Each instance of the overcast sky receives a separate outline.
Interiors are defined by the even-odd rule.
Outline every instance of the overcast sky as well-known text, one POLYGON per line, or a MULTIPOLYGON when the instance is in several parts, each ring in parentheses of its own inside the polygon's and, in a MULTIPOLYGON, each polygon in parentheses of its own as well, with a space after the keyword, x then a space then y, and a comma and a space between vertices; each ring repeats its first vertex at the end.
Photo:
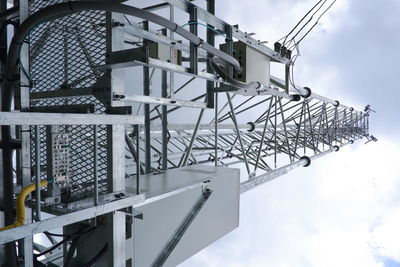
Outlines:
MULTIPOLYGON (((398 104, 400 97, 397 66, 400 56, 397 48, 400 42, 398 31, 400 27, 400 0, 367 1, 363 0, 339 0, 301 46, 302 57, 296 62, 295 77, 298 84, 311 87, 315 92, 359 109, 369 104, 378 112, 370 118, 370 130, 380 141, 366 145, 361 141, 313 162, 310 167, 297 169, 289 174, 256 189, 242 196, 239 228, 182 264, 181 267, 206 266, 345 266, 378 266, 387 267, 400 266, 400 166, 400 143, 398 139, 400 131, 398 104)), ((258 33, 255 38, 273 43, 290 30, 317 0, 217 1, 217 15, 232 24, 238 24, 243 31, 258 33)))

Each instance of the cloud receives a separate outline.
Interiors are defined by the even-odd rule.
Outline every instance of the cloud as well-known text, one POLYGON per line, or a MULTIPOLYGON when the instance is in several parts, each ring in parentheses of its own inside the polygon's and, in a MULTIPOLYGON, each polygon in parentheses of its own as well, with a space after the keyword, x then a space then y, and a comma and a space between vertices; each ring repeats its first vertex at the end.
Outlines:
POLYGON ((371 245, 374 249, 377 255, 383 258, 387 258, 399 262, 400 266, 400 251, 399 247, 400 233, 399 229, 400 221, 400 207, 387 211, 379 221, 378 225, 373 228, 372 232, 371 241, 371 245))
POLYGON ((400 184, 399 169, 389 167, 400 155, 400 147, 390 140, 384 140, 379 143, 364 145, 360 142, 356 145, 346 147, 337 153, 333 153, 312 163, 311 167, 296 169, 291 173, 241 196, 241 215, 239 228, 227 236, 204 250, 180 266, 345 266, 383 266, 384 257, 399 261, 398 233, 399 217, 398 195, 396 190, 400 184), (378 151, 385 151, 385 157, 378 157, 378 151))
MULTIPOLYGON (((400 184, 400 168, 398 162, 400 155, 400 146, 397 140, 399 131, 397 100, 399 96, 396 70, 399 54, 384 55, 387 45, 400 43, 398 35, 394 34, 400 24, 399 16, 400 2, 392 0, 367 4, 363 1, 338 0, 334 7, 302 45, 303 56, 296 64, 296 81, 315 89, 317 93, 359 109, 369 103, 379 111, 371 117, 372 134, 378 133, 379 142, 365 145, 360 141, 355 145, 347 146, 337 153, 333 153, 316 161, 308 168, 297 169, 285 176, 243 195, 241 201, 240 227, 230 234, 190 259, 180 266, 363 266, 389 266, 389 260, 400 265, 399 226, 400 198, 398 191, 400 184)), ((256 39, 275 41, 289 30, 315 1, 283 1, 252 1, 246 3, 231 1, 225 9, 226 2, 221 1, 217 14, 232 24, 238 23, 242 30, 257 33, 256 39)))

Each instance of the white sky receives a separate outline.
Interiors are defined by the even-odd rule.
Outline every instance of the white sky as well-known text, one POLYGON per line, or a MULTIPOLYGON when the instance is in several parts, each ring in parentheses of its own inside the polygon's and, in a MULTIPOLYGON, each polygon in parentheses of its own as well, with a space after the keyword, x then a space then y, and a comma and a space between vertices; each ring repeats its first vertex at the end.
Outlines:
MULTIPOLYGON (((387 267, 400 266, 400 197, 399 193, 400 183, 400 142, 395 138, 400 133, 399 129, 397 105, 393 99, 399 99, 398 86, 393 80, 395 65, 391 68, 394 59, 378 53, 388 51, 388 44, 397 45, 396 29, 400 26, 399 12, 400 2, 393 0, 375 1, 339 0, 320 24, 302 44, 302 57, 296 65, 296 81, 302 85, 308 85, 318 93, 360 109, 368 103, 377 109, 378 113, 370 119, 372 134, 377 135, 379 142, 366 145, 360 141, 316 161, 308 168, 302 168, 241 196, 240 227, 179 266, 327 266, 382 266, 387 267), (378 69, 371 60, 379 56, 379 66, 385 66, 378 69), (384 39, 377 39, 382 34, 384 39)), ((242 30, 257 33, 256 38, 273 42, 283 36, 316 1, 307 0, 257 1, 226 1, 218 0, 216 14, 232 24, 238 24, 242 30)), ((398 57, 396 50, 391 50, 392 57, 398 57)))
POLYGON ((400 233, 398 229, 400 222, 400 214, 398 189, 400 185, 400 169, 394 167, 400 155, 400 147, 384 139, 376 143, 364 145, 360 142, 356 145, 346 147, 336 153, 332 153, 324 158, 314 162, 309 168, 296 169, 291 173, 242 196, 241 203, 240 225, 238 229, 193 257, 180 266, 383 266, 385 258, 400 261, 400 250, 398 244, 400 233), (370 155, 379 155, 384 150, 388 157, 375 157, 370 155))

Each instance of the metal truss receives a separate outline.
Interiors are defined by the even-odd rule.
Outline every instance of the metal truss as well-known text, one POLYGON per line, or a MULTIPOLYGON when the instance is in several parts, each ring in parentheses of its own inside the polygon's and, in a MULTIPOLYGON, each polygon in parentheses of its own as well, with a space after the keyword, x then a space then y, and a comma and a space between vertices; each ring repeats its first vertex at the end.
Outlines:
MULTIPOLYGON (((341 147, 365 136, 368 132, 368 117, 365 113, 359 112, 333 101, 334 104, 325 102, 314 97, 295 102, 278 96, 254 96, 245 98, 241 96, 225 93, 226 103, 220 108, 213 119, 208 124, 203 122, 203 111, 197 118, 197 124, 174 124, 168 125, 168 141, 166 159, 169 168, 179 168, 186 165, 199 164, 212 164, 226 166, 240 167, 246 170, 247 178, 252 179, 258 175, 274 172, 278 168, 302 159, 304 156, 311 157, 318 155, 337 146, 341 147)), ((156 170, 162 170, 163 154, 161 130, 162 125, 151 125, 151 158, 152 168, 156 170)), ((151 113, 154 119, 160 119, 155 107, 151 113)), ((172 114, 177 109, 170 109, 172 114)))
MULTIPOLYGON (((54 133, 69 136, 71 178, 69 192, 61 196, 60 190, 51 186, 36 193, 27 203, 29 211, 23 226, 0 232, 0 262, 12 267, 17 261, 17 254, 27 267, 39 262, 33 251, 44 257, 41 263, 56 266, 70 262, 79 249, 77 233, 89 231, 81 225, 91 226, 88 235, 93 235, 106 244, 100 251, 89 251, 79 262, 108 253, 102 263, 108 266, 123 266, 134 257, 125 250, 127 230, 135 215, 134 209, 165 198, 204 186, 204 182, 171 191, 158 196, 144 196, 140 190, 139 178, 140 174, 159 173, 172 169, 198 164, 240 168, 243 173, 240 188, 242 194, 297 167, 310 165, 312 161, 366 136, 369 141, 377 139, 369 134, 369 107, 361 112, 313 92, 308 88, 289 84, 288 70, 292 63, 290 59, 268 47, 248 33, 216 17, 214 0, 207 0, 204 6, 184 0, 168 0, 149 6, 147 1, 137 1, 133 4, 140 12, 127 14, 111 12, 98 3, 94 10, 75 12, 73 8, 86 1, 72 1, 64 4, 69 14, 46 18, 45 22, 33 27, 26 38, 15 44, 20 48, 16 82, 5 76, 7 57, 7 36, 0 35, 0 82, 2 92, 11 84, 17 93, 9 110, 3 106, 0 115, 1 134, 0 195, 5 224, 14 222, 14 199, 21 189, 33 183, 38 187, 40 179, 51 179, 51 146, 49 141, 54 133), (247 90, 228 83, 233 74, 233 65, 226 65, 227 78, 215 73, 210 60, 213 56, 232 59, 234 40, 242 42, 270 59, 272 63, 286 66, 285 80, 270 76, 270 82, 247 90), (150 47, 155 44, 167 47, 171 57, 167 60, 150 56, 150 47), (60 240, 46 231, 58 228, 63 230, 62 236, 71 236, 71 244, 60 245, 60 240), (125 178, 137 178, 136 194, 126 195, 125 178), (52 243, 47 247, 33 241, 33 235, 42 233, 52 243), (107 222, 106 231, 90 232, 99 226, 98 217, 107 222), (167 25, 156 24, 153 14, 158 14, 167 25), (174 52, 181 53, 181 63, 171 60, 174 52), (227 45, 227 51, 219 51, 218 44, 227 45), (154 20, 141 18, 150 11, 154 20), (135 77, 134 84, 127 83, 130 74, 135 77), (44 213, 55 215, 47 219, 41 219, 44 213)), ((9 9, 3 0, 0 5, 0 26, 11 25, 17 28, 20 23, 51 5, 66 2, 62 0, 40 1, 18 0, 19 4, 9 9)), ((179 240, 174 238, 160 257, 159 262, 164 262, 179 240)), ((181 237, 186 230, 183 226, 173 237, 181 237)), ((108 6, 121 5, 116 1, 106 1, 108 6)), ((199 202, 203 205, 208 195, 199 202)), ((185 223, 193 219, 189 216, 185 223)))

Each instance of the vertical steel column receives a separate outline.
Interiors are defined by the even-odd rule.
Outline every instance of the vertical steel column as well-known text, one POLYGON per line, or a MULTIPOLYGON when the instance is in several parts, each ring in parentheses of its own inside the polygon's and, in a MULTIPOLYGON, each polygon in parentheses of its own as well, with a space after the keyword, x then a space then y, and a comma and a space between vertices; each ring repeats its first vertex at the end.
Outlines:
MULTIPOLYGON (((0 149, 0 200, 3 201, 5 209, 10 211, 12 208, 11 204, 12 200, 12 194, 10 200, 7 204, 7 197, 11 194, 9 194, 8 190, 13 187, 12 181, 6 178, 4 166, 6 166, 3 161, 6 155, 4 153, 3 149, 0 149)), ((16 266, 16 254, 15 250, 14 243, 9 243, 4 246, 0 245, 0 265, 10 263, 9 265, 12 266, 11 262, 15 262, 16 266), (11 253, 13 249, 14 247, 14 253, 11 253)), ((7 58, 7 47, 8 41, 7 34, 7 30, 0 33, 0 73, 3 77, 5 73, 5 69, 7 58)), ((0 223, 1 226, 6 225, 10 222, 12 223, 13 218, 10 218, 7 214, 0 211, 0 219, 4 219, 0 223)), ((7 11, 7 1, 0 1, 0 13, 7 11)), ((2 94, 4 91, 4 83, 0 83, 0 99, 2 101, 2 94)), ((0 19, 0 27, 5 26, 5 19, 0 19)), ((2 134, 3 130, 0 133, 0 139, 3 145, 4 143, 4 138, 2 134)), ((2 107, 2 103, 0 100, 0 107, 2 107)))
POLYGON ((272 99, 275 101, 274 106, 275 107, 274 114, 274 142, 275 146, 274 151, 274 167, 277 168, 277 97, 275 96, 271 99, 272 102, 272 99))
POLYGON ((291 63, 289 63, 285 65, 285 86, 284 90, 285 88, 285 93, 288 94, 289 92, 290 82, 289 84, 290 78, 290 66, 289 64, 291 63))
MULTIPOLYGON (((112 126, 108 126, 107 130, 108 142, 108 151, 109 155, 108 164, 108 189, 109 193, 124 191, 125 187, 125 134, 124 136, 125 128, 121 125, 114 125, 112 126)), ((110 214, 107 221, 108 223, 108 262, 107 266, 124 266, 125 260, 125 213, 120 211, 115 211, 114 213, 110 214)))
MULTIPOLYGON (((190 72, 196 75, 198 74, 198 48, 192 43, 190 43, 190 72)), ((191 4, 189 7, 190 21, 190 32, 197 36, 198 34, 198 28, 197 21, 198 23, 197 12, 197 8, 195 5, 191 4)))
MULTIPOLYGON (((145 122, 144 126, 145 140, 145 173, 150 173, 151 169, 151 148, 150 125, 150 105, 148 104, 144 104, 144 114, 145 122)), ((150 95, 150 76, 149 67, 145 66, 143 68, 143 93, 146 97, 150 95)), ((146 54, 146 58, 150 57, 149 56, 148 45, 148 41, 144 39, 143 41, 143 45, 145 48, 146 54)), ((144 21, 143 23, 143 27, 144 31, 149 29, 149 25, 148 21, 144 21)))
MULTIPOLYGON (((4 146, 2 151, 3 175, 3 194, 4 216, 4 225, 8 225, 14 222, 13 210, 14 188, 13 180, 12 159, 12 150, 10 146, 11 136, 7 133, 11 126, 2 126, 1 139, 4 146)), ((17 266, 16 247, 15 242, 11 242, 5 245, 5 254, 8 257, 4 259, 7 266, 17 266)), ((5 104, 4 90, 2 90, 2 108, 5 104)), ((6 5, 6 1, 2 1, 2 4, 6 5)), ((1 63, 5 66, 5 61, 1 63)), ((7 44, 4 45, 7 47, 7 44)), ((7 48, 4 50, 7 51, 7 48)))
MULTIPOLYGON (((8 44, 7 37, 7 30, 2 31, 4 32, 0 32, 0 75, 4 76, 5 74, 5 69, 7 58, 7 42, 8 44)), ((6 181, 3 181, 4 178, 3 173, 3 151, 4 150, 0 149, 0 200, 2 200, 3 202, 4 197, 3 193, 5 188, 3 188, 5 185, 6 181)), ((6 12, 7 8, 7 1, 1 1, 0 4, 0 13, 6 12)), ((0 27, 5 27, 5 19, 0 19, 0 27)), ((4 83, 0 83, 0 93, 4 92, 4 83)), ((0 130, 0 139, 3 143, 2 135, 2 132, 0 130)), ((2 225, 7 222, 0 222, 0 225, 2 225)), ((0 102, 0 109, 2 104, 3 103, 0 102)), ((0 95, 0 100, 1 100, 2 95, 0 95)), ((0 259, 0 263, 2 263, 1 261, 0 259)))
MULTIPOLYGON (((226 26, 225 31, 226 35, 226 39, 225 41, 227 44, 227 49, 226 53, 232 56, 233 54, 233 38, 232 40, 233 31, 232 26, 226 26)), ((233 68, 231 64, 227 63, 226 64, 226 68, 228 76, 232 77, 233 75, 233 68)))
MULTIPOLYGON (((214 102, 217 103, 214 100, 214 82, 211 81, 207 81, 207 107, 210 108, 214 108, 214 102)), ((212 25, 208 25, 207 32, 207 43, 213 46, 215 45, 215 32, 209 28, 213 28, 213 26, 212 25)), ((212 14, 214 15, 215 13, 215 0, 207 0, 207 11, 212 14)), ((207 63, 207 72, 209 73, 213 73, 213 70, 209 63, 208 65, 207 63)), ((209 53, 208 58, 213 57, 209 53)))
MULTIPOLYGON (((232 104, 232 100, 234 96, 231 98, 228 92, 226 94, 228 101, 225 106, 229 104, 231 110, 232 118, 233 122, 234 122, 237 133, 238 139, 239 137, 240 144, 242 148, 243 157, 246 167, 248 173, 250 176, 250 170, 245 153, 245 150, 243 149, 243 145, 239 130, 237 126, 236 117, 235 119, 234 109, 232 104)), ((232 30, 232 26, 226 26, 225 29, 226 37, 225 41, 227 45, 226 50, 227 48, 226 53, 232 56, 233 54, 233 43, 232 34, 233 34, 232 30)), ((233 68, 230 64, 226 63, 226 65, 227 75, 231 77, 233 76, 233 68)), ((222 111, 223 107, 221 110, 222 111)))
MULTIPOLYGON (((169 84, 169 95, 172 100, 174 97, 174 91, 175 83, 174 85, 175 79, 174 80, 175 77, 174 72, 170 72, 169 77, 170 77, 169 84)), ((170 21, 174 21, 175 14, 174 7, 173 5, 170 5, 170 21)), ((166 108, 165 117, 166 124, 165 122, 166 127, 165 131, 167 132, 168 131, 167 127, 168 127, 168 120, 167 116, 168 112, 166 108)), ((166 154, 165 158, 165 162, 163 160, 163 165, 165 164, 165 169, 169 168, 168 167, 168 157, 166 154)), ((174 32, 170 30, 169 32, 170 36, 170 39, 173 40, 174 38, 174 32)), ((170 50, 170 54, 171 60, 174 53, 174 50, 171 46, 170 50)), ((168 150, 167 149, 169 147, 166 147, 166 153, 167 153, 168 150)), ((166 138, 168 145, 168 138, 166 138)))
MULTIPOLYGON (((136 183, 136 194, 140 195, 140 172, 141 168, 140 159, 140 129, 139 125, 135 125, 136 144, 136 183)), ((134 151, 131 152, 134 154, 134 151)))
MULTIPOLYGON (((109 125, 107 127, 108 169, 107 173, 108 177, 108 192, 111 193, 125 191, 125 127, 122 125, 109 125)), ((125 266, 126 260, 126 226, 126 216, 124 212, 120 211, 116 211, 108 215, 107 222, 108 229, 107 234, 108 253, 105 258, 108 261, 106 265, 111 267, 116 266, 125 266)), ((115 27, 114 21, 123 21, 124 18, 122 14, 107 12, 106 18, 107 36, 107 52, 111 53, 119 50, 124 49, 124 34, 115 27)), ((117 101, 117 103, 112 102, 114 92, 123 94, 125 89, 124 84, 124 70, 115 69, 111 71, 110 81, 111 95, 111 102, 113 106, 118 105, 124 105, 124 101, 117 101)))
MULTIPOLYGON (((174 85, 175 77, 174 72, 170 72, 170 87, 169 85, 170 91, 170 96, 173 100, 174 96, 174 85)), ((170 5, 170 21, 174 21, 175 14, 174 7, 173 5, 170 5)), ((174 33, 171 29, 169 32, 170 36, 170 39, 173 40, 174 38, 174 33)), ((170 53, 171 59, 174 53, 174 50, 171 46, 170 51, 170 53)))
MULTIPOLYGON (((21 126, 18 135, 21 139, 21 148, 18 159, 21 170, 16 171, 20 173, 22 189, 32 183, 31 174, 31 148, 30 143, 31 139, 30 126, 21 126)), ((31 87, 30 80, 23 72, 20 76, 19 99, 15 98, 15 104, 20 110, 24 110, 30 108, 30 85, 31 87)), ((33 237, 27 237, 19 241, 20 247, 20 251, 23 252, 24 264, 27 266, 33 264, 33 237)), ((14 2, 19 4, 19 22, 22 23, 29 17, 29 0, 15 0, 14 2)), ((25 43, 20 50, 20 63, 28 74, 30 73, 29 66, 29 43, 25 43)), ((26 223, 32 223, 32 213, 27 211, 26 223)), ((40 187, 36 190, 40 191, 40 187)))
POLYGON ((215 148, 215 166, 218 166, 218 93, 216 93, 215 96, 215 105, 214 109, 215 111, 215 116, 214 121, 215 131, 214 136, 215 140, 214 144, 215 148))
MULTIPOLYGON (((168 169, 168 163, 167 159, 168 151, 168 132, 167 109, 167 105, 162 105, 162 170, 164 171, 168 169)), ((162 82, 162 90, 161 94, 163 98, 167 98, 168 96, 168 88, 167 71, 163 70, 161 71, 162 77, 161 76, 162 82)), ((165 29, 162 29, 162 35, 167 35, 167 29, 163 28, 165 29)))
POLYGON ((41 219, 40 194, 40 175, 41 177, 40 168, 40 128, 37 124, 35 127, 35 143, 36 141, 35 150, 35 163, 36 167, 35 178, 35 184, 36 188, 35 192, 36 204, 36 210, 35 214, 36 218, 36 221, 40 221, 41 219))
MULTIPOLYGON (((215 128, 215 140, 214 144, 215 148, 215 157, 214 155, 215 166, 218 166, 218 92, 214 93, 215 83, 211 81, 207 81, 207 108, 215 108, 215 116, 214 120, 215 128)), ((208 24, 207 33, 207 43, 215 47, 215 32, 211 29, 213 26, 208 24)), ((207 0, 207 11, 215 16, 215 0, 207 0)), ((213 69, 207 61, 207 73, 214 73, 213 69)), ((208 54, 208 58, 212 57, 212 55, 208 54)))
POLYGON ((99 197, 98 178, 98 126, 94 124, 93 135, 93 166, 94 186, 94 202, 96 206, 99 204, 99 197))
MULTIPOLYGON (((52 163, 52 160, 54 156, 53 154, 52 143, 52 135, 60 132, 59 126, 58 125, 48 126, 50 125, 44 127, 46 127, 46 161, 47 167, 46 169, 47 173, 47 177, 53 177, 53 169, 54 167, 52 163)), ((60 195, 61 193, 60 188, 57 187, 53 184, 49 184, 47 187, 47 195, 54 196, 60 195)))

